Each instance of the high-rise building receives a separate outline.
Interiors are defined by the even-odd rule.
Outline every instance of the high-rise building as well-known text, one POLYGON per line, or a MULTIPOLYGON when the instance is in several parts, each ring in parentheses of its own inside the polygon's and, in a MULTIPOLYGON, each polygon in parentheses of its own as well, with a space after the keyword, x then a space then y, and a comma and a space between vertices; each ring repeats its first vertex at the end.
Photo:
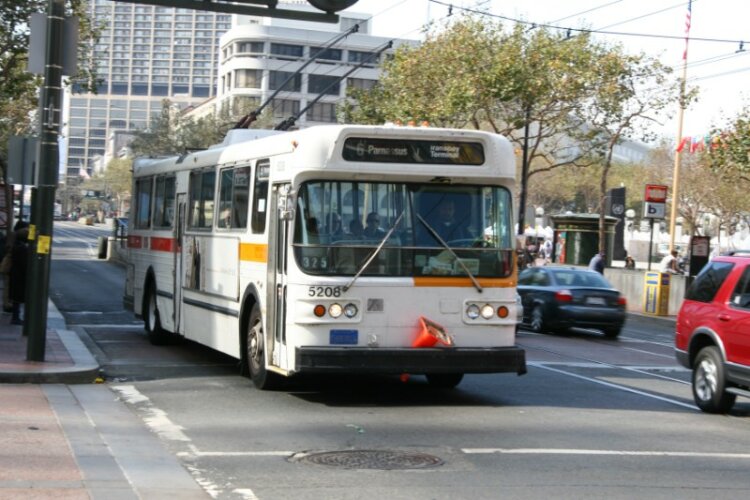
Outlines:
MULTIPOLYGON (((90 0, 93 21, 106 26, 93 50, 100 84, 96 94, 84 93, 76 86, 66 90, 61 161, 65 166, 66 195, 61 196, 65 210, 70 210, 69 200, 83 179, 105 168, 109 161, 122 152, 135 131, 147 128, 152 117, 161 113, 164 99, 196 116, 228 109, 233 112, 260 104, 279 88, 306 61, 317 54, 316 60, 290 81, 268 107, 275 123, 293 115, 322 95, 299 120, 298 126, 336 121, 336 107, 345 96, 347 87, 371 87, 379 77, 379 58, 372 55, 389 40, 370 35, 369 16, 361 13, 340 12, 337 24, 252 16, 246 16, 100 0, 90 0), (357 23, 359 30, 323 52, 318 51, 347 30, 357 23), (345 79, 338 78, 361 62, 366 63, 345 79)), ((304 0, 279 3, 284 9, 316 11, 304 0)))
POLYGON ((67 146, 60 152, 64 157, 66 183, 76 184, 82 173, 91 174, 95 164, 107 155, 107 141, 117 135, 115 131, 144 129, 148 126, 151 116, 160 113, 163 99, 167 99, 183 107, 195 105, 215 95, 218 69, 219 39, 230 27, 231 15, 212 12, 116 2, 105 0, 91 0, 90 7, 94 22, 105 26, 94 52, 98 76, 101 80, 97 94, 79 93, 80 88, 75 85, 67 91, 63 135, 67 146))

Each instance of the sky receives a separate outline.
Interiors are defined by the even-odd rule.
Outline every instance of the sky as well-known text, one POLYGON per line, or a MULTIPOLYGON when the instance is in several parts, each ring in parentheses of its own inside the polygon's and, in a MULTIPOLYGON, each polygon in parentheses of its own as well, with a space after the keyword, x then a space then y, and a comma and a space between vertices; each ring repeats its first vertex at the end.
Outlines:
MULTIPOLYGON (((541 24, 547 24, 568 28, 583 28, 643 35, 655 35, 677 37, 673 39, 648 36, 627 36, 608 34, 596 34, 597 39, 609 43, 620 43, 626 51, 634 53, 642 52, 660 59, 663 63, 673 67, 678 75, 682 75, 685 28, 688 0, 444 0, 437 1, 423 0, 360 0, 347 10, 371 14, 371 34, 392 38, 421 39, 421 27, 429 21, 443 21, 448 13, 447 3, 454 4, 454 14, 461 7, 485 11, 491 14, 541 24)), ((685 111, 681 136, 705 136, 713 125, 724 124, 744 107, 750 106, 750 0, 693 0, 687 62, 687 84, 699 87, 699 101, 685 111), (740 52, 740 42, 746 40, 740 52)), ((673 117, 657 128, 659 135, 675 139, 678 134, 678 109, 674 109, 673 117)))

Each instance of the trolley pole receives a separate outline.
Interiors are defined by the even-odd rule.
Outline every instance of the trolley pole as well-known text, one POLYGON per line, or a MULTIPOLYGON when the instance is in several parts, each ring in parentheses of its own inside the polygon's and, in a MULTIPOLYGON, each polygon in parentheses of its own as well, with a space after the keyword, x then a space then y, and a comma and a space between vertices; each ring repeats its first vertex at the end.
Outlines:
POLYGON ((40 132, 39 170, 36 194, 32 208, 32 224, 29 231, 30 251, 27 288, 24 317, 24 334, 28 334, 27 351, 27 361, 44 361, 46 344, 46 329, 48 313, 48 295, 52 238, 52 225, 55 190, 57 186, 59 157, 58 138, 62 112, 62 50, 63 46, 64 0, 48 0, 46 50, 44 76, 44 84, 40 93, 40 132))

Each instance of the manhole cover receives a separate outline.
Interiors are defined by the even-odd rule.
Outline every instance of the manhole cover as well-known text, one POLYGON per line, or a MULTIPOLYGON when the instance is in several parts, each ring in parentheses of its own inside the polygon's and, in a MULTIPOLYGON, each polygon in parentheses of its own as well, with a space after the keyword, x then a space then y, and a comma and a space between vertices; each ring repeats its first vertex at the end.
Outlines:
POLYGON ((440 466, 444 463, 440 458, 422 453, 381 450, 346 450, 314 453, 299 455, 293 460, 305 463, 350 469, 366 469, 389 470, 414 469, 422 469, 440 466))

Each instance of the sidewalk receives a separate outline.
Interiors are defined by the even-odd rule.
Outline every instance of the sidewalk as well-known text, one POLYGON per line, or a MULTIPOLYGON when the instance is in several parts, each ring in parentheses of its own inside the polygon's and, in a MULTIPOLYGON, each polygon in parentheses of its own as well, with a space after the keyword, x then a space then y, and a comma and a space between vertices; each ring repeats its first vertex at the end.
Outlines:
POLYGON ((210 498, 175 456, 168 451, 160 440, 127 405, 120 401, 107 384, 98 383, 99 364, 75 332, 67 329, 62 316, 50 300, 48 310, 45 362, 27 362, 27 338, 22 335, 22 326, 10 324, 10 314, 0 315, 0 499, 93 499, 97 500, 124 499, 205 499, 210 498))
POLYGON ((22 335, 23 327, 19 325, 10 325, 10 314, 0 315, 0 383, 32 383, 36 384, 49 383, 73 384, 78 383, 94 383, 99 370, 99 365, 75 332, 66 329, 62 316, 51 301, 49 301, 45 354, 45 360, 41 362, 27 361, 27 337, 22 335))

